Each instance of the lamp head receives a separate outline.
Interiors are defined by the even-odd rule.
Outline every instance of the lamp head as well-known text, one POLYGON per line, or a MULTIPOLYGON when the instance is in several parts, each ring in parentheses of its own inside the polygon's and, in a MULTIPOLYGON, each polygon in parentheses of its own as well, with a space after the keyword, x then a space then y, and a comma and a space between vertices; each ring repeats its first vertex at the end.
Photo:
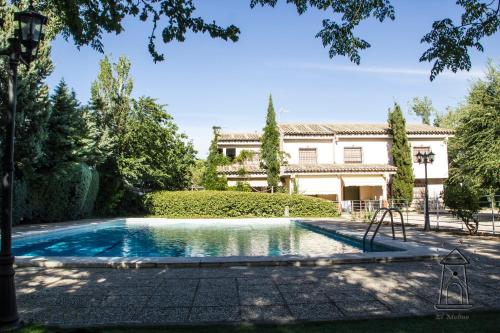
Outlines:
POLYGON ((15 37, 19 44, 21 61, 22 61, 28 65, 36 58, 38 54, 40 41, 43 39, 43 26, 47 23, 47 18, 34 10, 31 5, 27 11, 18 12, 14 14, 14 20, 17 22, 18 26, 15 32, 15 37))
POLYGON ((416 155, 417 159, 417 161, 420 165, 422 163, 423 159, 423 154, 420 152, 419 151, 416 155))

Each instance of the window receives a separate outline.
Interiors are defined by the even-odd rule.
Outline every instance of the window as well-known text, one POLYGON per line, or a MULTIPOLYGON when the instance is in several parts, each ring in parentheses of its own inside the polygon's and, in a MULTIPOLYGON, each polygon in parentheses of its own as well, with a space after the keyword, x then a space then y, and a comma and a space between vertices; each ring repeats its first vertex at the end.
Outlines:
POLYGON ((416 155, 419 153, 423 154, 427 154, 430 153, 430 147, 426 146, 427 147, 413 147, 413 161, 414 163, 418 163, 418 161, 416 155))
POLYGON ((226 155, 228 158, 232 160, 233 159, 236 157, 236 149, 234 148, 226 148, 226 155))
POLYGON ((362 163, 362 148, 360 147, 345 147, 344 150, 344 163, 348 164, 355 163, 362 163))
POLYGON ((299 148, 299 164, 317 164, 317 152, 316 148, 299 148))

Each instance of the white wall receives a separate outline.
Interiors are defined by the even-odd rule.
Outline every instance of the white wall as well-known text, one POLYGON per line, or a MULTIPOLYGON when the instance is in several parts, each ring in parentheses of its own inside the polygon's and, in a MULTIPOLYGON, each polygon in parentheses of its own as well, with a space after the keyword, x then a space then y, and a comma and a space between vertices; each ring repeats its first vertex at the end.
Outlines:
POLYGON ((289 164, 299 164, 299 148, 317 148, 317 164, 334 164, 333 147, 333 139, 289 139, 285 138, 283 144, 283 150, 290 155, 287 159, 289 164))
MULTIPOLYGON (((417 138, 409 140, 412 147, 412 157, 413 155, 413 147, 430 147, 432 152, 435 154, 435 159, 433 163, 427 165, 428 178, 448 178, 448 159, 447 146, 446 142, 442 139, 415 139, 417 138)), ((424 164, 413 163, 413 168, 416 179, 424 179, 425 175, 424 164)))
POLYGON ((336 163, 340 164, 344 164, 344 147, 361 147, 363 156, 362 163, 365 164, 389 164, 389 144, 390 140, 382 138, 367 138, 363 139, 347 138, 339 138, 335 146, 336 163))
POLYGON ((331 176, 313 175, 310 176, 302 175, 296 177, 297 182, 298 186, 298 192, 301 194, 337 194, 340 198, 341 188, 340 177, 331 176))

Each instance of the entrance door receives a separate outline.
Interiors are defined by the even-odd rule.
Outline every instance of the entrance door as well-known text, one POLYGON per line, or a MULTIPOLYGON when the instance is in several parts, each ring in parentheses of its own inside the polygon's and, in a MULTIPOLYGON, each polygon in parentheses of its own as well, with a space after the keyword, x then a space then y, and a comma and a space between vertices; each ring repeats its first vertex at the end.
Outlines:
POLYGON ((360 200, 360 187, 358 186, 351 186, 349 187, 344 187, 343 192, 343 199, 344 201, 351 200, 360 200))

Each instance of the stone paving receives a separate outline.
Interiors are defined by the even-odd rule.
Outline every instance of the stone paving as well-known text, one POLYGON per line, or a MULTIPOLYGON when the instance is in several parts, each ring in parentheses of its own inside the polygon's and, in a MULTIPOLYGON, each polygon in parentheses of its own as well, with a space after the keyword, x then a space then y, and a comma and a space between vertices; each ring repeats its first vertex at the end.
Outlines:
MULTIPOLYGON (((323 267, 240 267, 160 269, 156 268, 130 269, 88 268, 72 269, 18 268, 16 277, 19 313, 23 321, 66 326, 121 325, 154 325, 251 322, 260 323, 267 322, 280 323, 302 321, 326 321, 350 318, 425 315, 435 314, 434 306, 439 294, 441 267, 436 261, 348 264, 323 267)), ((450 249, 460 247, 471 262, 468 268, 470 295, 475 310, 500 310, 500 239, 495 237, 473 237, 442 232, 424 232, 410 228, 407 232, 409 240, 450 249)), ((363 230, 366 224, 349 223, 349 228, 363 230)))

